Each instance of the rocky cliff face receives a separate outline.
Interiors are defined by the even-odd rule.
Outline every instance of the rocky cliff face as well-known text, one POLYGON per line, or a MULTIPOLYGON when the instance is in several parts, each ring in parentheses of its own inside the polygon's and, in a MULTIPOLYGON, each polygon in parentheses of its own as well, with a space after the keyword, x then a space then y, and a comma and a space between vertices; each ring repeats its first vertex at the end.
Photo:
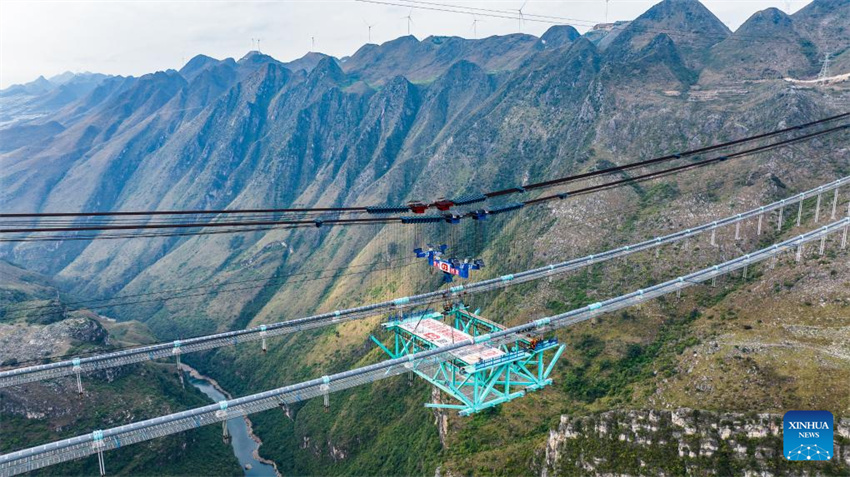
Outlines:
POLYGON ((30 362, 47 357, 65 354, 71 348, 72 344, 82 343, 96 345, 106 344, 107 333, 97 321, 88 317, 71 318, 63 320, 45 326, 13 324, 9 325, 0 323, 0 363, 9 366, 22 362, 30 362))
POLYGON ((621 410, 580 417, 561 416, 559 427, 550 431, 543 454, 540 472, 541 477, 564 475, 655 475, 704 474, 762 476, 789 475, 836 475, 850 471, 850 419, 837 420, 835 424, 834 460, 803 468, 785 460, 782 455, 782 416, 774 414, 742 414, 710 412, 683 408, 671 411, 621 410))
MULTIPOLYGON (((369 45, 347 60, 313 56, 289 65, 255 52, 238 61, 198 57, 178 71, 104 81, 86 97, 49 117, 61 127, 35 122, 46 133, 19 140, 20 147, 0 153, 0 199, 10 211, 279 207, 387 203, 461 195, 605 167, 806 122, 845 110, 841 98, 850 96, 847 84, 803 88, 776 78, 812 56, 794 46, 741 81, 737 65, 755 45, 737 39, 695 0, 666 0, 639 19, 581 39, 567 28, 554 29, 541 40, 522 34, 483 40, 402 38, 382 45, 369 45)), ((91 299, 143 293, 154 296, 142 303, 110 308, 119 318, 144 320, 162 340, 299 317, 307 314, 432 289, 440 284, 409 258, 414 241, 449 240, 488 260, 482 278, 585 254, 713 220, 850 173, 850 150, 839 136, 658 181, 501 216, 476 229, 467 225, 408 229, 371 227, 257 232, 238 235, 16 245, 0 247, 1 256, 56 277, 65 290, 91 299), (203 287, 203 295, 171 298, 174 288, 203 287)), ((420 383, 410 387, 391 380, 336 395, 327 414, 312 402, 291 410, 292 422, 270 412, 256 416, 256 431, 285 474, 426 474, 442 464, 443 472, 522 473, 533 467, 533 452, 560 415, 626 406, 657 407, 649 398, 664 387, 658 407, 699 406, 686 400, 710 401, 711 409, 780 409, 793 402, 829 403, 846 410, 846 363, 829 361, 830 395, 806 395, 807 380, 790 379, 775 360, 796 360, 795 348, 739 358, 722 342, 723 355, 701 351, 725 333, 745 341, 780 342, 775 334, 807 315, 825 337, 847 323, 844 304, 799 310, 793 291, 827 284, 834 294, 847 293, 839 258, 813 258, 811 268, 827 275, 826 260, 836 276, 803 275, 805 264, 780 267, 791 288, 756 279, 628 313, 558 335, 571 346, 554 378, 560 385, 465 421, 420 408, 429 391, 420 383), (692 367, 708 376, 695 392, 684 377, 692 367), (739 376, 750 376, 760 390, 741 389, 739 376), (778 383, 768 394, 761 383, 778 383)), ((380 360, 367 337, 378 329, 376 318, 272 340, 267 355, 247 346, 198 355, 197 367, 235 394, 242 395, 380 360)), ((639 259, 479 298, 473 305, 498 322, 515 323, 588 304, 755 247, 764 236, 725 241, 726 247, 665 250, 665 260, 639 259)), ((821 56, 829 34, 805 36, 797 22, 828 32, 849 9, 846 1, 818 0, 816 7, 789 18, 765 11, 746 28, 808 41, 821 56)), ((806 342, 816 354, 821 335, 806 342)), ((698 455, 703 442, 681 451, 698 455)), ((679 459, 678 443, 664 456, 679 459)), ((734 455, 718 442, 717 455, 734 455)))

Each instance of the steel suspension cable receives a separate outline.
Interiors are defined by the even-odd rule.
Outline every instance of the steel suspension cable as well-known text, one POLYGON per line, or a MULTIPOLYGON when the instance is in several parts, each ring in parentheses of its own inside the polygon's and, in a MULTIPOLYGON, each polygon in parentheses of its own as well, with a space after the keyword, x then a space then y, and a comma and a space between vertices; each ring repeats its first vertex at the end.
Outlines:
MULTIPOLYGON (((805 129, 849 117, 850 112, 847 112, 798 125, 686 151, 599 170, 585 173, 571 175, 540 182, 527 184, 517 187, 489 192, 481 194, 488 198, 498 197, 566 183, 574 181, 675 160, 699 154, 742 144, 805 129)), ((374 207, 379 208, 383 206, 353 206, 345 207, 267 208, 246 209, 188 210, 79 212, 4 213, 0 213, 0 218, 88 217, 127 216, 190 215, 215 215, 272 213, 345 212, 367 212, 374 207)), ((259 221, 255 225, 270 225, 269 221, 259 221)), ((363 220, 368 223, 368 219, 342 219, 346 220, 363 220)), ((313 224, 313 220, 298 223, 313 224)))
MULTIPOLYGON (((565 193, 548 196, 517 203, 520 207, 568 197, 572 195, 579 195, 656 178, 736 158, 752 155, 826 135, 847 130, 850 124, 845 124, 835 127, 729 154, 674 167, 651 173, 569 191, 565 193)), ((0 233, 25 233, 124 230, 164 229, 171 228, 231 227, 238 223, 231 222, 226 224, 212 223, 183 223, 171 225, 162 224, 144 225, 128 225, 84 227, 66 227, 48 228, 42 227, 7 229, 0 229, 0 233)), ((426 216, 416 217, 406 222, 406 217, 363 218, 315 220, 275 221, 253 221, 244 223, 248 225, 284 225, 316 227, 326 226, 392 223, 416 223, 420 220, 442 221, 443 217, 426 216)), ((475 218, 475 211, 453 217, 457 220, 475 218)), ((19 239, 5 239, 10 242, 19 239)), ((504 192, 498 190, 497 194, 504 192)))

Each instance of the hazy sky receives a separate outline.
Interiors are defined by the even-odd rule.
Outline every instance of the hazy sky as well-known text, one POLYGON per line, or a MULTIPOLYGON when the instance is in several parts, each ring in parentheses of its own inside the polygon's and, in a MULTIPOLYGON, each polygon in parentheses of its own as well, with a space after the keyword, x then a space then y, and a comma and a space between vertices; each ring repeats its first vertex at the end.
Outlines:
MULTIPOLYGON (((311 37, 315 37, 315 50, 339 57, 348 55, 367 42, 367 22, 373 24, 372 43, 381 43, 408 33, 406 16, 410 13, 413 20, 411 33, 421 39, 431 35, 451 35, 473 37, 472 16, 435 11, 413 10, 403 7, 344 1, 243 0, 239 1, 195 0, 160 1, 156 0, 0 0, 0 88, 34 79, 40 75, 48 77, 66 71, 89 71, 113 74, 136 75, 180 66, 192 56, 201 53, 218 58, 241 57, 252 48, 252 38, 261 38, 261 51, 285 61, 300 57, 311 49, 311 37)), ((754 12, 771 6, 793 11, 803 8, 810 0, 703 0, 704 4, 733 30, 754 12)), ((529 0, 523 11, 527 14, 552 15, 603 23, 606 11, 604 0, 573 0, 563 1, 529 0)), ((658 0, 609 0, 610 21, 634 19, 658 0)), ((518 32, 518 20, 479 17, 477 27, 478 37, 518 32)), ((516 11, 524 0, 484 1, 427 0, 436 3, 516 11)), ((528 21, 523 24, 522 31, 540 36, 550 25, 528 21)), ((582 32, 588 27, 576 25, 582 32)))

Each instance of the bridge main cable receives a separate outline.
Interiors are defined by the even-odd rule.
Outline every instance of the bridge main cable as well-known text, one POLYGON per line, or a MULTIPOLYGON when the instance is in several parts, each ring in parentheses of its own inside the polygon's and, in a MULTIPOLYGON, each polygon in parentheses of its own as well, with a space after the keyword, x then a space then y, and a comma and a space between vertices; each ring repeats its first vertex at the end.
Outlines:
POLYGON ((806 243, 816 240, 824 240, 831 233, 846 229, 850 224, 850 216, 827 225, 749 254, 653 286, 556 315, 545 317, 500 331, 478 336, 466 341, 287 386, 264 392, 151 419, 58 441, 14 452, 0 456, 0 477, 14 475, 136 443, 305 400, 314 397, 368 383, 407 372, 429 364, 437 364, 448 358, 449 353, 465 347, 483 343, 495 344, 511 340, 517 333, 540 333, 580 323, 603 313, 608 313, 639 304, 647 300, 669 294, 775 257, 784 252, 802 247, 806 243))
MULTIPOLYGON (((740 223, 806 200, 850 184, 850 175, 779 201, 702 225, 604 252, 469 284, 453 286, 447 290, 441 290, 392 299, 387 301, 244 329, 149 345, 87 357, 79 357, 55 362, 0 371, 0 388, 76 374, 110 368, 195 352, 256 341, 269 337, 332 325, 347 321, 363 318, 390 311, 437 302, 467 294, 475 294, 573 271, 587 266, 678 242, 721 227, 740 223)), ((834 201, 839 200, 836 192, 834 201)))
MULTIPOLYGON (((174 224, 165 223, 82 226, 52 226, 48 227, 0 228, 0 233, 72 232, 117 230, 176 229, 182 230, 214 228, 218 231, 197 230, 192 232, 131 233, 123 235, 87 236, 53 236, 2 238, 0 242, 15 242, 111 239, 200 235, 219 233, 232 233, 303 227, 313 227, 394 223, 409 224, 437 223, 446 222, 454 224, 466 219, 479 220, 487 216, 509 212, 550 201, 559 200, 660 178, 746 156, 764 152, 818 137, 850 129, 850 123, 761 146, 636 176, 509 204, 494 208, 474 210, 461 214, 450 213, 415 216, 400 216, 357 218, 337 218, 306 220, 265 220, 214 222, 182 222, 174 224)), ((451 206, 462 204, 458 201, 440 201, 441 210, 448 210, 451 206)), ((409 207, 416 213, 423 213, 429 206, 420 204, 409 207)), ((465 198, 463 204, 470 204, 485 200, 483 195, 476 198, 465 198)), ((397 211, 397 207, 378 207, 380 214, 397 211)), ((518 193, 527 191, 522 187, 510 189, 518 193)))
MULTIPOLYGON (((600 176, 607 175, 685 158, 708 152, 719 150, 810 128, 850 117, 850 111, 797 125, 698 148, 588 172, 565 176, 534 183, 527 183, 520 186, 477 194, 453 200, 438 200, 431 203, 420 204, 421 211, 416 206, 358 205, 341 207, 262 208, 252 209, 174 210, 62 212, 0 213, 0 219, 16 218, 21 219, 57 218, 128 217, 215 215, 318 213, 360 213, 381 214, 392 212, 422 211, 432 208, 440 210, 454 206, 484 201, 493 198, 522 193, 600 176)), ((220 223, 183 223, 137 226, 65 227, 2 229, 1 233, 23 233, 61 231, 116 230, 179 228, 276 225, 313 226, 317 222, 312 220, 261 220, 246 222, 220 223)), ((843 130, 850 126, 846 124, 803 136, 784 140, 777 144, 762 146, 751 151, 743 151, 704 162, 714 163, 725 158, 738 156, 779 145, 792 143, 832 132, 843 130)), ((368 218, 329 219, 321 222, 330 225, 362 224, 386 222, 393 219, 368 218)), ((694 163, 685 167, 692 168, 694 163)))

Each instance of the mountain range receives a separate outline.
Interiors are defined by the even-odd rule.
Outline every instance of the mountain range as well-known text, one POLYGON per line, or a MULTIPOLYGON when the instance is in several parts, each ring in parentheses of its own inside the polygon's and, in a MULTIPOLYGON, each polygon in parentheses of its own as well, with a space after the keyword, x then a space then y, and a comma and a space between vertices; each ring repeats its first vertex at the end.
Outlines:
MULTIPOLYGON (((785 79, 815 79, 829 53, 835 75, 850 73, 850 0, 816 0, 791 16, 773 8, 758 12, 733 32, 697 0, 664 0, 633 21, 601 26, 584 35, 569 26, 554 26, 541 37, 517 34, 474 40, 455 37, 403 37, 378 45, 365 45, 345 59, 314 53, 287 63, 253 50, 239 60, 196 56, 182 68, 133 77, 86 74, 39 80, 0 91, 0 199, 4 212, 206 209, 393 204, 476 193, 619 164, 803 123, 850 109, 850 83, 801 86, 785 79)), ((142 322, 157 339, 173 339, 303 316, 308 313, 434 288, 440 284, 393 244, 445 239, 485 258, 492 276, 560 257, 589 253, 679 226, 706 222, 850 173, 850 150, 839 136, 720 166, 651 186, 626 188, 494 221, 482 230, 466 224, 453 233, 438 225, 419 232, 372 226, 299 231, 277 230, 231 235, 1 244, 0 258, 29 272, 49 276, 62 292, 84 301, 145 293, 155 298, 96 310, 106 316, 142 322), (185 287, 204 287, 204 296, 157 300, 185 287), (396 260, 404 265, 387 270, 383 262, 396 260), (232 287, 253 280, 260 286, 232 287)), ((436 415, 445 425, 434 430, 434 415, 420 408, 428 389, 418 385, 408 392, 388 384, 351 392, 328 416, 306 413, 282 425, 278 416, 257 418, 256 432, 270 436, 263 448, 288 474, 433 473, 438 465, 495 474, 497 463, 510 472, 539 467, 540 444, 560 412, 592 412, 635 402, 654 404, 653 396, 617 394, 640 376, 648 383, 660 380, 649 366, 672 370, 682 357, 672 351, 702 330, 727 320, 679 322, 698 304, 660 304, 656 315, 640 314, 640 325, 618 318, 630 337, 592 329, 586 333, 612 340, 606 352, 577 360, 560 378, 585 393, 557 390, 558 405, 543 393, 536 403, 552 411, 535 417, 533 406, 465 422, 436 415), (630 361, 624 358, 629 343, 649 346, 660 341, 658 354, 630 361), (506 458, 489 461, 501 446, 498 433, 516 433, 519 439, 504 448, 506 458), (603 386, 577 370, 613 376, 620 365, 629 366, 603 386), (421 444, 423 458, 404 456, 401 448, 421 444), (370 401, 386 407, 370 414, 370 401)), ((366 345, 375 320, 280 340, 267 354, 229 349, 202 355, 191 363, 239 395, 377 359, 366 345)), ((704 248, 700 253, 677 250, 669 262, 604 271, 596 270, 557 284, 489 297, 480 307, 503 322, 514 323, 611 293, 649 275, 676 271, 713 258, 704 248)), ((731 292, 703 299, 717 310, 739 308, 740 300, 731 292)), ((826 293, 840 293, 840 278, 832 277, 826 293)), ((839 389, 847 367, 830 378, 839 389)), ((797 397, 802 391, 789 385, 780 392, 797 397)), ((847 399, 831 396, 821 399, 844 406, 847 399)), ((713 405, 735 407, 733 397, 713 405)), ((572 344, 580 337, 564 333, 561 337, 572 344)))
MULTIPOLYGON (((832 28, 846 18, 847 1, 816 1, 790 17, 773 8, 757 13, 733 33, 698 1, 678 0, 660 3, 634 21, 610 31, 616 37, 601 48, 569 27, 554 26, 541 39, 521 34, 472 41, 455 37, 401 38, 379 45, 367 45, 342 61, 316 53, 286 64, 254 51, 238 61, 196 56, 183 68, 132 78, 81 75, 43 80, 4 90, 3 98, 31 95, 32 114, 53 103, 51 114, 0 129, 3 190, 0 199, 10 212, 28 211, 246 207, 273 204, 331 205, 354 202, 398 203, 406 199, 468 191, 567 170, 587 153, 579 146, 598 138, 599 121, 613 101, 643 101, 668 92, 684 103, 690 95, 755 78, 810 77, 818 73, 820 57, 831 51, 837 65, 849 46, 814 27, 832 28), (544 151, 519 155, 513 175, 499 168, 498 158, 460 175, 476 155, 507 157, 524 141, 536 142, 544 151), (67 103, 44 101, 60 90, 78 84, 79 99, 67 103), (438 171, 447 177, 427 192, 418 178, 438 171), (536 134, 531 131, 533 122, 549 119, 536 134), (570 144, 572 151, 559 151, 560 144, 570 144)), ((159 252, 126 250, 134 259, 115 263, 91 256, 116 256, 126 245, 64 244, 45 262, 41 247, 3 248, 4 256, 39 271, 80 282, 77 289, 98 295, 115 292, 184 241, 163 241, 159 252)))

